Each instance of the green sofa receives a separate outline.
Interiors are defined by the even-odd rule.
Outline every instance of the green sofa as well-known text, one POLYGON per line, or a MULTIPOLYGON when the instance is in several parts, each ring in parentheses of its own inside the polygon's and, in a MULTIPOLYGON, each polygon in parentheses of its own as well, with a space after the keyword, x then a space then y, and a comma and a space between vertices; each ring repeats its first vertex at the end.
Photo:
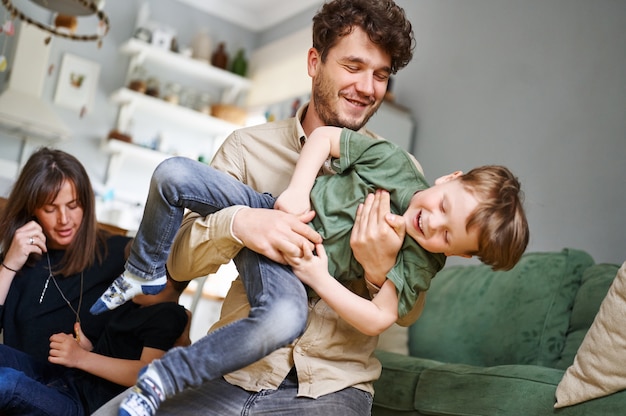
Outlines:
POLYGON ((513 270, 506 272, 494 272, 486 265, 448 266, 435 277, 428 292, 425 309, 419 320, 409 328, 409 356, 380 350, 376 352, 383 366, 382 375, 375 385, 376 391, 372 415, 481 415, 485 416, 550 415, 572 416, 577 415, 617 415, 626 413, 626 391, 560 409, 553 409, 556 388, 568 366, 572 364, 577 351, 620 267, 613 264, 595 264, 591 256, 581 250, 565 249, 560 252, 527 253, 513 270))

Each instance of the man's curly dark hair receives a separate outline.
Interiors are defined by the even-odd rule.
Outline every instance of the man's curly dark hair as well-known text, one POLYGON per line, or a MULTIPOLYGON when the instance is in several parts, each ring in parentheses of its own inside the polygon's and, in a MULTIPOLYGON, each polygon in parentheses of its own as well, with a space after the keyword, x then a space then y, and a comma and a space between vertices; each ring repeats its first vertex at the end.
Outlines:
POLYGON ((379 46, 391 56, 391 72, 394 74, 408 64, 412 58, 414 46, 414 35, 411 24, 407 18, 403 9, 395 4, 394 0, 334 0, 324 4, 321 9, 313 18, 313 46, 320 54, 323 63, 326 59, 329 51, 343 36, 350 34, 355 27, 360 27, 366 32, 373 43, 379 46))

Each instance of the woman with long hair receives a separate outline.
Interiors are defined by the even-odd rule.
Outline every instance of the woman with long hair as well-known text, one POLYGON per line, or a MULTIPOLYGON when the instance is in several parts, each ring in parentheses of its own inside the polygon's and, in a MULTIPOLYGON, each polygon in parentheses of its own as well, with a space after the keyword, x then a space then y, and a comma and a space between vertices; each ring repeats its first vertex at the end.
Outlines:
MULTIPOLYGON (((35 151, 23 167, 0 214, 0 328, 3 334, 3 349, 0 355, 0 370, 17 368, 41 377, 55 376, 66 368, 48 363, 51 335, 60 333, 78 334, 77 325, 87 339, 96 344, 107 321, 125 310, 95 316, 89 313, 89 307, 124 269, 126 247, 130 239, 98 228, 95 210, 95 197, 87 172, 81 163, 73 156, 63 151, 44 147, 35 151), (12 355, 8 350, 21 352, 12 355)), ((54 407, 55 403, 38 402, 29 396, 28 400, 47 410, 54 407)), ((11 383, 12 377, 0 375, 0 387, 5 391, 10 391, 4 383, 11 383)), ((0 404, 21 399, 15 394, 5 399, 0 393, 0 404)))

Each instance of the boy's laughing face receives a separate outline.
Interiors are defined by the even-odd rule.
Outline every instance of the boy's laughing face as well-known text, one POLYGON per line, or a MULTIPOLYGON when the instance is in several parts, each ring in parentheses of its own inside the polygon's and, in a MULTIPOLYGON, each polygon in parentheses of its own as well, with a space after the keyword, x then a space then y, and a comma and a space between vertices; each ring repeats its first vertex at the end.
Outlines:
POLYGON ((478 249, 478 230, 474 227, 469 230, 465 229, 468 219, 478 205, 478 201, 473 194, 466 190, 460 181, 456 180, 462 173, 457 172, 437 179, 434 186, 422 191, 417 192, 412 198, 409 206, 403 216, 405 220, 407 234, 415 240, 424 249, 433 253, 443 253, 449 256, 455 255, 467 257, 478 249))

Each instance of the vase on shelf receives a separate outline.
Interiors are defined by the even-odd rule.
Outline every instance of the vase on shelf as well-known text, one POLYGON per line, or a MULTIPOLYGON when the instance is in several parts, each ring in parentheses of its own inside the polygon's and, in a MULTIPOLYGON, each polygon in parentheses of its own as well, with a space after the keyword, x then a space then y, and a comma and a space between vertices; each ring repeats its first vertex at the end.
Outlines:
POLYGON ((212 42, 207 30, 203 29, 195 35, 192 41, 191 47, 192 51, 192 58, 203 61, 210 62, 211 56, 212 42))

